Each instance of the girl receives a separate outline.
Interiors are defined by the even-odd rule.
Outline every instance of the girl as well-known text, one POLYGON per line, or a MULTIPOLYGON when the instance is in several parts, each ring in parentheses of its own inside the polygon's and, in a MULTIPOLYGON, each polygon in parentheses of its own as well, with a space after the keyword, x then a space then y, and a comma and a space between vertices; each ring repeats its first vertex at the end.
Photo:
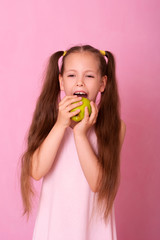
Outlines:
POLYGON ((37 103, 28 137, 28 147, 22 158, 21 187, 24 206, 24 213, 29 214, 31 209, 30 198, 33 193, 31 182, 32 178, 36 180, 43 178, 39 207, 33 237, 34 240, 116 240, 116 234, 113 203, 119 186, 120 166, 120 150, 124 139, 125 131, 125 123, 120 119, 119 110, 119 101, 115 76, 115 65, 113 55, 109 52, 100 51, 88 45, 84 46, 75 46, 64 52, 60 51, 53 54, 50 58, 45 81, 39 98, 37 103), (80 110, 70 111, 76 107, 81 106, 82 102, 82 96, 87 97, 91 102, 92 112, 90 116, 87 107, 85 110, 85 115, 83 120, 77 123, 70 119, 79 113, 80 110), (102 98, 96 106, 96 99, 99 92, 102 98), (65 92, 65 96, 61 101, 60 96, 60 90, 65 92), (60 69, 58 61, 62 56, 62 61, 60 69))

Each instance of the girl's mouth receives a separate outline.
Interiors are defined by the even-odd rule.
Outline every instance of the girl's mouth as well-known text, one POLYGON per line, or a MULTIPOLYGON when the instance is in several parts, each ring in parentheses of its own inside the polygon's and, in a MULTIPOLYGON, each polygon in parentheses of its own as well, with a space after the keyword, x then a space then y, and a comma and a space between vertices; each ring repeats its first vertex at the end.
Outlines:
POLYGON ((82 97, 87 98, 88 94, 84 92, 79 92, 81 91, 77 92, 79 91, 76 92, 72 95, 77 95, 78 97, 82 97))

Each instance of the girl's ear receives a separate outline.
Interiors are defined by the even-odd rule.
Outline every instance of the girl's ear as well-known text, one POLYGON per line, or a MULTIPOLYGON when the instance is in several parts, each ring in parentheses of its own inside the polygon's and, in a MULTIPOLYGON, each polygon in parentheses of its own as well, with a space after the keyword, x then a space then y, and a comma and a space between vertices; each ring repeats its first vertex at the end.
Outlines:
POLYGON ((104 92, 107 82, 107 75, 106 75, 102 77, 101 82, 100 89, 99 90, 100 92, 104 92))
POLYGON ((60 74, 59 73, 59 78, 60 90, 63 91, 64 90, 63 79, 62 75, 60 74))

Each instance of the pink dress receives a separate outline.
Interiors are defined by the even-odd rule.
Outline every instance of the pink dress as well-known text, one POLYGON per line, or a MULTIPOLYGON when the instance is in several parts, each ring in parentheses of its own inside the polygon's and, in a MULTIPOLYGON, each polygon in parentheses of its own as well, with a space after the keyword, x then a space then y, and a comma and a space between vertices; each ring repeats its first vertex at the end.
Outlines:
MULTIPOLYGON (((95 214, 92 218, 90 218, 92 214, 93 200, 94 194, 91 190, 85 177, 79 161, 74 140, 73 130, 68 126, 65 133, 52 168, 49 173, 45 176, 43 180, 38 213, 34 229, 33 240, 117 240, 114 212, 114 208, 106 226, 101 216, 95 214)), ((97 153, 97 146, 96 135, 92 127, 88 134, 89 140, 95 152, 97 153)))

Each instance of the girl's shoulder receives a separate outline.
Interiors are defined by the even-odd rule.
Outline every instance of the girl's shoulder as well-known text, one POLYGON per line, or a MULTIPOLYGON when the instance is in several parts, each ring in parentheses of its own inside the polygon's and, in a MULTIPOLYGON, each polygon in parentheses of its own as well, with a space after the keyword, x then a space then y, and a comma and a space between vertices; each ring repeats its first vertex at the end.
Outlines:
POLYGON ((120 134, 120 145, 122 146, 125 136, 126 130, 126 126, 125 122, 121 119, 121 123, 120 134))

